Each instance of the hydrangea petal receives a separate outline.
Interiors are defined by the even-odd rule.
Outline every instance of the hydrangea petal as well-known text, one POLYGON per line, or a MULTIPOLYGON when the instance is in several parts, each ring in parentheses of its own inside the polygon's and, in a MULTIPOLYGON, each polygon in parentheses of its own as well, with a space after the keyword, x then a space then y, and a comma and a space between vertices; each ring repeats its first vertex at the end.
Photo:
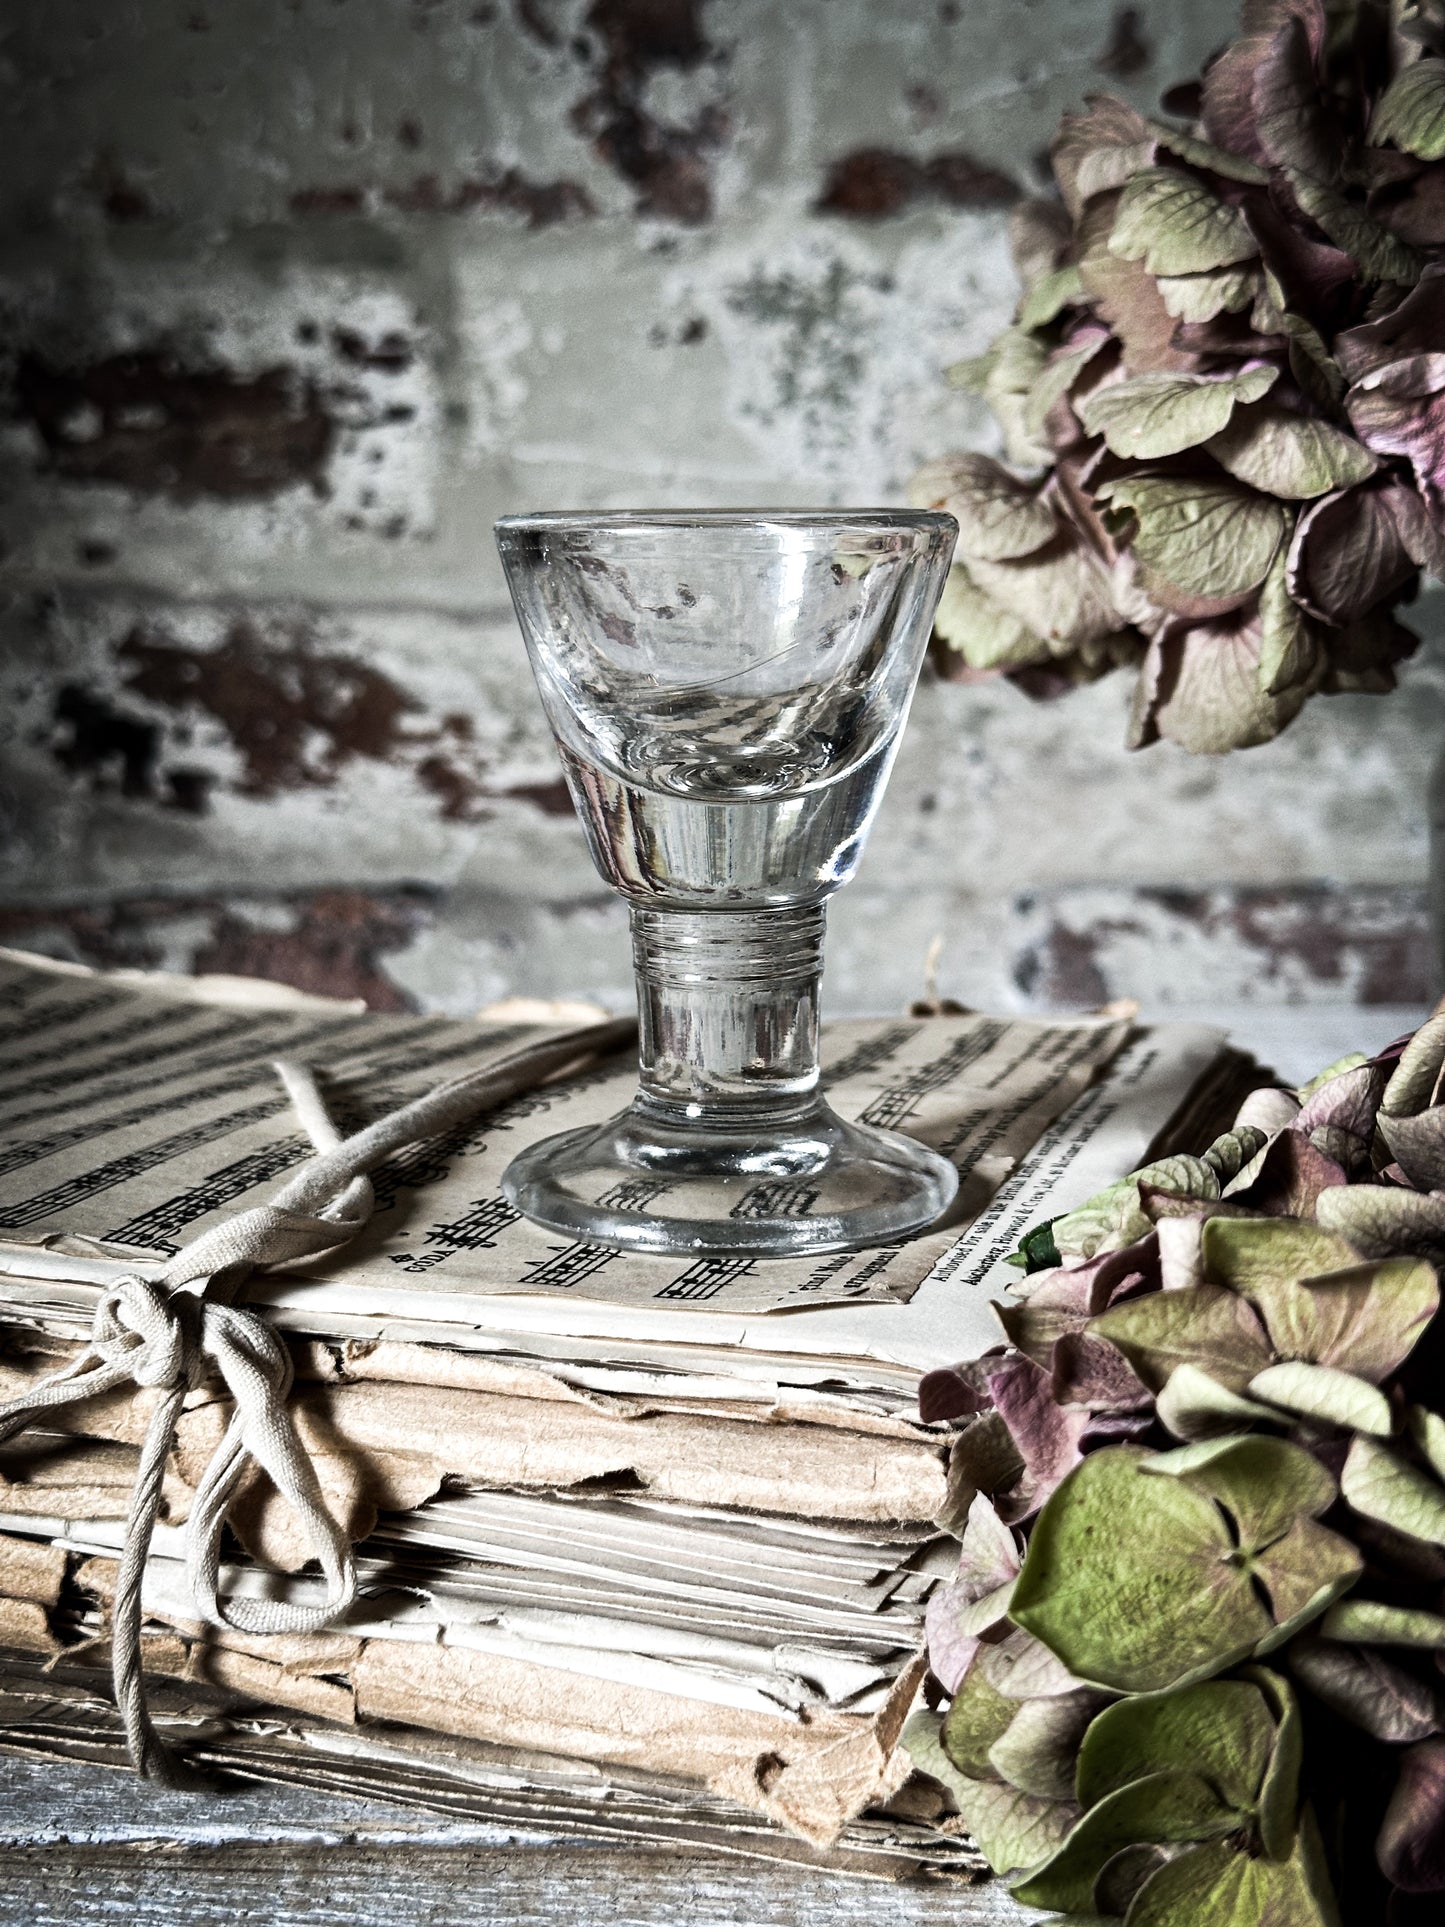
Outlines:
POLYGON ((1147 1385, 1158 1393, 1179 1364, 1194 1364, 1230 1390, 1242 1395, 1249 1382, 1273 1361, 1266 1333, 1249 1305, 1236 1294, 1211 1284, 1148 1295, 1115 1307, 1091 1321, 1090 1334, 1107 1339, 1119 1349, 1147 1385))
POLYGON ((1141 375, 1101 387, 1079 405, 1079 414, 1089 434, 1102 434, 1112 454, 1128 459, 1150 459, 1183 451, 1209 440, 1227 426, 1238 405, 1257 402, 1276 381, 1278 370, 1266 364, 1257 364, 1225 377, 1159 372, 1141 375))
POLYGON ((1157 278, 1158 291, 1168 313, 1184 322, 1202 322, 1211 320, 1221 313, 1237 312, 1250 306, 1260 285, 1258 268, 1251 264, 1191 274, 1157 278))
POLYGON ((979 1668, 973 1668, 955 1689, 952 1702, 945 1715, 939 1737, 944 1753, 958 1771, 977 1781, 1000 1778, 987 1759, 989 1747, 1007 1730, 1018 1710, 1017 1703, 998 1693, 979 1668))
POLYGON ((1299 1360, 1273 1365, 1250 1381, 1248 1396, 1302 1417, 1376 1436, 1388 1437, 1393 1429, 1390 1403, 1377 1388, 1349 1371, 1299 1360))
POLYGON ((1025 290, 1031 290, 1063 262, 1072 238, 1072 224, 1065 209, 1054 199, 1030 195, 1016 202, 1008 213, 1008 232, 1011 255, 1025 290))
POLYGON ((1245 1678, 1260 1689, 1276 1724, 1271 1755, 1258 1796, 1257 1827, 1261 1848, 1270 1858, 1283 1859, 1293 1850, 1299 1831, 1300 1811, 1299 1794, 1303 1755, 1303 1730, 1298 1697, 1283 1675, 1258 1665, 1242 1669, 1245 1678))
POLYGON ((1293 1674, 1331 1711, 1381 1741, 1398 1745, 1422 1739, 1440 1730, 1438 1711, 1432 1690, 1415 1676, 1374 1653, 1312 1638, 1295 1642, 1288 1652, 1288 1663, 1293 1674))
POLYGON ((1336 1497, 1336 1483, 1322 1462, 1290 1441, 1250 1434, 1159 1454, 1145 1462, 1141 1469, 1145 1475, 1187 1479, 1228 1508, 1243 1550, 1271 1547, 1298 1518, 1325 1512, 1336 1497))
POLYGON ((1360 439, 1379 453, 1402 456, 1409 460, 1422 495, 1439 527, 1445 530, 1445 351, 1411 356, 1364 374, 1346 395, 1345 406, 1360 439))
POLYGON ((1390 1645, 1430 1650, 1445 1649, 1445 1618, 1437 1613, 1391 1605, 1376 1601, 1351 1598, 1335 1603, 1323 1617, 1319 1630, 1322 1638, 1362 1645, 1390 1645))
POLYGON ((1319 238, 1288 217, 1268 194, 1251 194, 1246 197, 1247 217, 1259 243, 1263 263, 1278 283, 1282 322, 1291 312, 1307 322, 1319 321, 1321 326, 1355 278, 1355 265, 1347 250, 1319 238))
POLYGON ((1151 119, 1147 123, 1159 146, 1190 165, 1237 183, 1261 185, 1268 183, 1268 170, 1256 162, 1167 124, 1151 119))
POLYGON ((1037 1863, 1059 1845, 1078 1818, 1078 1809, 1069 1804, 1039 1799, 1006 1783, 968 1780, 957 1783, 953 1789, 965 1826, 994 1872, 1004 1876, 1037 1863))
POLYGON ((1076 1777, 1077 1797, 1086 1810, 1122 1787, 1150 1773, 1187 1769, 1208 1780, 1223 1804, 1242 1812, 1251 1809, 1259 1796, 1275 1738, 1275 1721, 1259 1687, 1244 1680, 1204 1682, 1169 1693, 1132 1696, 1104 1709, 1092 1723, 1079 1749, 1076 1777))
POLYGON ((1267 1406, 1237 1395, 1199 1366, 1187 1362, 1176 1367, 1157 1396, 1156 1410, 1159 1420, 1173 1436, 1188 1441, 1212 1438, 1224 1433, 1237 1432, 1241 1425, 1276 1422, 1279 1416, 1267 1406))
POLYGON ((1072 1693, 1022 1702, 1006 1732, 989 1748, 989 1763, 1010 1784, 1039 1797, 1073 1802, 1074 1798, 1074 1765, 1080 1742, 1096 1714, 1108 1703, 1108 1696, 1087 1688, 1072 1693))
POLYGON ((1368 1165, 1378 1111, 1388 1074, 1387 1067, 1361 1059, 1319 1082, 1305 1095, 1294 1126, 1321 1150, 1350 1170, 1368 1165))
POLYGON ((909 1716, 900 1735, 899 1744, 912 1760, 916 1769, 934 1779, 950 1797, 954 1811, 958 1811, 960 1797, 967 1798, 967 1783, 943 1749, 940 1736, 941 1714, 921 1706, 909 1716))
POLYGON ((1046 427, 1057 404, 1066 397, 1090 362, 1110 345, 1110 338, 1104 328, 1091 324, 1050 354, 1023 401, 1021 419, 1024 432, 1035 437, 1044 436, 1046 427))
POLYGON ((1151 695, 1150 719, 1156 732, 1194 754, 1218 755, 1270 741, 1296 715, 1306 699, 1308 682, 1295 683, 1277 692, 1266 691, 1260 611, 1256 609, 1193 620, 1178 619, 1155 639, 1159 671, 1151 695))
POLYGON ((1374 482, 1321 497, 1301 511, 1287 555, 1289 593, 1308 613, 1328 623, 1343 625, 1356 621, 1412 579, 1414 568, 1385 495, 1374 482))
POLYGON ((1377 1838, 1377 1860, 1386 1877, 1407 1893, 1435 1893, 1445 1891, 1445 1742, 1429 1740, 1409 1749, 1401 1759, 1399 1777, 1377 1838))
POLYGON ((1268 1923, 1270 1927, 1335 1927, 1337 1919, 1324 1858, 1316 1840, 1302 1827, 1300 1838, 1286 1861, 1253 1856, 1224 1843, 1206 1843, 1168 1861, 1141 1886, 1128 1911, 1131 1927, 1240 1927, 1247 1923, 1268 1923))
POLYGON ((1107 570, 1077 534, 1066 526, 1047 544, 1028 555, 1004 562, 972 557, 967 566, 972 583, 996 605, 1048 644, 1052 653, 1060 656, 1085 642, 1108 636, 1120 626, 1107 570))
POLYGON ((1373 1384, 1381 1384, 1403 1365, 1439 1310, 1440 1294, 1433 1266, 1412 1257, 1394 1257, 1291 1283, 1281 1280, 1252 1294, 1279 1355, 1344 1369, 1373 1384))
POLYGON ((911 506, 946 510, 960 523, 955 553, 960 558, 1008 559, 1038 550, 1055 535, 1057 524, 1052 508, 1036 486, 1023 482, 991 458, 977 453, 941 458, 922 467, 910 481, 908 495, 911 506))
POLYGON ((956 563, 951 568, 935 614, 934 632, 947 649, 961 657, 971 670, 987 672, 1048 660, 1051 654, 1049 643, 1022 621, 982 592, 964 565, 956 563))
POLYGON ((1153 159, 1158 138, 1140 112, 1111 95, 1092 95, 1083 114, 1064 114, 1051 149, 1051 162, 1064 202, 1075 222, 1080 219, 1086 202, 1094 196, 1124 186, 1134 174, 1153 159))
POLYGON ((1445 1417, 1417 1404, 1411 1408, 1408 1417, 1409 1433, 1432 1468, 1441 1479, 1445 1481, 1445 1417))
POLYGON ((1427 57, 1414 62, 1398 73, 1375 107, 1368 138, 1375 144, 1391 142, 1401 150, 1431 162, 1445 157, 1445 60, 1427 57))
POLYGON ((1202 1469, 1172 1477, 1146 1475, 1167 1469, 1167 1461, 1129 1447, 1106 1448, 1085 1459, 1050 1501, 1036 1525, 1014 1597, 1013 1618, 1046 1642, 1073 1672, 1099 1685, 1129 1692, 1163 1691, 1213 1676, 1332 1603, 1357 1575, 1360 1562, 1352 1547, 1299 1513, 1299 1508, 1321 1509, 1334 1494, 1334 1482, 1302 1452, 1279 1441, 1252 1437, 1214 1452, 1202 1469), (1262 1601, 1276 1594, 1281 1625, 1262 1601))
POLYGON ((1346 1175, 1342 1167, 1296 1130, 1280 1133, 1269 1145, 1257 1163, 1229 1187, 1229 1199, 1272 1217, 1309 1218, 1316 1214, 1319 1198, 1326 1190, 1346 1185, 1346 1175))
POLYGON ((1269 33, 1247 32, 1226 46, 1205 71, 1202 88, 1202 126, 1210 141, 1220 147, 1249 158, 1258 164, 1268 159, 1260 139, 1254 101, 1254 79, 1259 62, 1269 47, 1269 33))
POLYGON ((1370 214, 1408 245, 1429 256, 1445 245, 1445 168, 1438 162, 1426 164, 1411 161, 1406 163, 1407 170, 1394 180, 1371 188, 1366 204, 1370 214))
POLYGON ((1261 593, 1259 685, 1266 697, 1281 697, 1291 690, 1310 687, 1322 668, 1322 644, 1313 624, 1288 593, 1284 554, 1277 556, 1261 593))
POLYGON ((1349 199, 1342 191, 1295 169, 1287 169, 1288 182, 1301 211, 1318 226, 1333 243, 1356 263, 1364 275, 1372 280, 1412 285, 1419 280, 1425 265, 1420 254, 1371 217, 1365 209, 1349 199))
POLYGON ((1066 264, 1052 270, 1030 289, 1020 306, 1017 318, 1019 326, 1029 329, 1045 328, 1067 307, 1079 303, 1084 292, 1077 265, 1066 264))
POLYGON ((1293 1123, 1300 1108, 1298 1099, 1285 1090, 1269 1086, 1262 1086, 1245 1098, 1236 1117, 1236 1129, 1246 1125, 1256 1128, 1269 1137, 1293 1123))
POLYGON ((1315 51, 1303 22, 1297 16, 1282 23, 1264 50, 1255 69, 1253 97, 1260 146, 1273 164, 1298 168, 1318 179, 1334 179, 1339 172, 1342 132, 1327 112, 1316 70, 1315 51))
POLYGON ((1166 370, 1197 371, 1199 364, 1197 357, 1173 345, 1178 324, 1165 305, 1155 277, 1141 262, 1122 258, 1110 250, 1109 242, 1117 207, 1117 195, 1109 193, 1089 203, 1077 228, 1078 262, 1082 282, 1096 313, 1122 344, 1125 362, 1132 373, 1166 370))
POLYGON ((1026 1904, 1078 1912, 1091 1907, 1097 1879, 1110 1859, 1122 1849, 1145 1841, 1198 1841, 1222 1835, 1237 1828, 1241 1815, 1222 1802, 1209 1783, 1196 1774, 1177 1770, 1150 1774, 1110 1794, 1085 1813, 1052 1858, 1013 1889, 1015 1897, 1026 1904))
POLYGON ((1282 505, 1231 481, 1206 477, 1173 476, 1147 472, 1115 477, 1101 484, 1096 493, 1117 511, 1132 511, 1139 524, 1130 547, 1149 576, 1190 594, 1215 598, 1247 594, 1263 581, 1286 533, 1287 519, 1282 505))
POLYGON ((1043 1503, 1080 1458, 1079 1443, 1090 1416, 1082 1406, 1061 1406, 1053 1400, 1050 1376, 1032 1359, 1014 1355, 989 1376, 995 1403, 1025 1463, 1018 1503, 1031 1511, 1043 1503))
POLYGON ((1445 1191, 1445 1107, 1436 1106, 1413 1117, 1395 1117, 1381 1111, 1378 1121, 1379 1129, 1395 1161, 1413 1185, 1424 1191, 1445 1191))
POLYGON ((1434 1014, 1409 1037, 1399 1055, 1381 1099, 1380 1109, 1393 1117, 1417 1114, 1438 1100, 1445 1069, 1445 1012, 1434 1014))
POLYGON ((1385 491, 1386 500, 1404 548, 1413 562, 1441 582, 1445 582, 1445 530, 1439 526, 1414 488, 1396 484, 1385 491))
POLYGON ((1419 283, 1403 299, 1378 318, 1346 330, 1336 337, 1334 351, 1349 382, 1359 381, 1366 373, 1417 353, 1445 352, 1445 262, 1430 267, 1419 283))
POLYGON ((1046 1644, 1016 1624, 1003 1639, 984 1648, 979 1663, 984 1676, 1005 1697, 1019 1701, 1072 1694, 1085 1685, 1046 1644))
POLYGON ((1312 1224, 1282 1219, 1269 1221, 1217 1219, 1207 1223, 1201 1238, 1206 1269, 1211 1279, 1264 1304, 1272 1287, 1290 1287, 1299 1279, 1346 1268, 1355 1262, 1357 1255, 1348 1243, 1312 1224))
POLYGON ((1445 1546, 1445 1488, 1436 1480, 1368 1437, 1358 1437, 1352 1444, 1341 1475, 1341 1490, 1348 1503, 1364 1516, 1431 1544, 1445 1546))
POLYGON ((1316 1209, 1321 1227, 1338 1232, 1365 1256, 1389 1257, 1404 1253, 1445 1254, 1445 1196, 1416 1192, 1394 1185, 1364 1183, 1338 1187, 1323 1194, 1316 1209))
POLYGON ((1235 412, 1232 420, 1206 443, 1209 453, 1233 476, 1264 492, 1287 499, 1308 499, 1362 482, 1379 468, 1379 459, 1353 437, 1319 419, 1268 406, 1259 406, 1235 412))
POLYGON ((1123 189, 1109 245, 1112 252, 1124 259, 1139 260, 1155 275, 1177 275, 1225 267, 1257 256, 1258 247, 1243 215, 1194 178, 1175 169, 1153 167, 1137 172, 1123 189))

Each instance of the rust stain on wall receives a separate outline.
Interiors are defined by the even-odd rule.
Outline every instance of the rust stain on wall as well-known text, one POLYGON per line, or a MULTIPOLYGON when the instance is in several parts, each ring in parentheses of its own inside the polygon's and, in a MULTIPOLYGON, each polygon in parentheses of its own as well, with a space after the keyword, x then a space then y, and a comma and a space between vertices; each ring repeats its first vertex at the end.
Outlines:
POLYGON ((1319 982, 1338 983, 1351 1000, 1367 1004, 1384 1002, 1431 1003, 1435 998, 1433 949, 1421 891, 1360 888, 1335 890, 1325 888, 1241 890, 1226 915, 1241 944, 1256 948, 1267 959, 1297 957, 1319 982))
POLYGON ((1153 956, 1152 974, 1175 1000, 1282 1002, 1305 996, 1323 1002, 1427 1004, 1433 1000, 1433 951, 1425 890, 1417 886, 1300 884, 1179 889, 1096 886, 1061 891, 1056 900, 1023 899, 1014 907, 1027 922, 1042 914, 1042 930, 1023 946, 1013 961, 1013 981, 1029 998, 1043 1004, 1087 1006, 1139 992, 1129 975, 1145 952, 1153 956))
POLYGON ((155 722, 127 713, 80 685, 67 682, 57 692, 53 714, 62 736, 52 752, 61 766, 74 774, 87 776, 98 786, 116 780, 123 795, 134 797, 153 794, 162 733, 155 722))
POLYGON ((191 959, 190 970, 269 978, 317 995, 363 998, 372 1010, 402 1012, 413 1009, 413 1002, 385 972, 383 957, 405 948, 434 917, 433 901, 420 890, 381 894, 351 890, 327 890, 290 902, 296 919, 291 929, 277 930, 248 922, 243 915, 223 907, 215 917, 209 941, 199 946, 191 959))
POLYGON ((117 225, 131 225, 154 220, 160 212, 153 198, 111 148, 107 148, 98 154, 89 172, 86 185, 97 201, 106 220, 117 225))
POLYGON ((406 1012, 414 1003, 386 973, 384 958, 404 949, 434 921, 438 905, 433 894, 414 885, 382 891, 339 889, 257 896, 140 898, 105 904, 63 907, 27 906, 0 908, 0 942, 100 968, 162 968, 268 978, 320 996, 363 998, 374 1011, 406 1012))
POLYGON ((573 106, 572 123, 590 141, 598 158, 637 190, 636 211, 694 225, 708 221, 713 213, 712 157, 729 135, 729 118, 718 104, 703 105, 688 123, 665 121, 649 108, 646 97, 648 79, 663 69, 691 71, 721 57, 703 32, 701 0, 595 0, 585 17, 584 28, 600 45, 601 57, 595 68, 595 85, 573 106))
POLYGON ((581 183, 566 177, 538 182, 514 166, 496 174, 464 174, 449 179, 434 171, 423 172, 404 184, 380 186, 373 182, 307 186, 289 195, 288 210, 297 217, 355 215, 369 213, 383 206, 408 214, 502 213, 523 219, 529 228, 540 229, 597 215, 596 204, 581 183))
POLYGON ((447 186, 435 173, 420 174, 408 186, 387 188, 382 197, 387 205, 406 213, 499 212, 523 217, 530 228, 538 229, 596 215, 595 201, 578 182, 567 178, 541 182, 530 179, 518 169, 512 167, 496 177, 464 177, 447 186))
POLYGON ((344 766, 358 757, 390 761, 412 742, 402 725, 420 706, 385 675, 352 656, 317 650, 314 635, 305 623, 292 624, 283 641, 268 640, 244 617, 232 624, 218 650, 197 650, 140 625, 132 628, 115 650, 117 661, 126 669, 125 688, 166 709, 207 715, 221 726, 243 760, 243 772, 236 786, 240 794, 268 798, 289 790, 334 784, 344 766))
POLYGON ((335 785, 349 766, 361 759, 404 769, 434 801, 441 820, 475 824, 487 820, 499 800, 521 800, 546 815, 571 816, 571 802, 561 779, 506 785, 489 782, 472 715, 458 709, 437 716, 399 684, 356 654, 323 646, 315 626, 303 617, 261 623, 241 615, 228 624, 217 647, 198 647, 172 634, 161 622, 134 622, 110 648, 121 681, 118 691, 66 680, 56 692, 51 711, 50 752, 61 768, 97 789, 193 814, 205 814, 217 783, 256 801, 335 785), (234 775, 202 766, 208 727, 240 764, 234 775))
POLYGON ((351 365, 392 374, 403 372, 410 367, 414 358, 414 348, 410 340, 398 331, 390 331, 372 341, 353 328, 338 326, 331 330, 331 343, 340 358, 351 365))
POLYGON ((813 211, 861 219, 893 217, 922 202, 934 202, 961 208, 1005 207, 1019 198, 1022 190, 1012 177, 960 149, 947 150, 925 160, 876 146, 853 150, 832 163, 813 211))
POLYGON ((1151 62, 1154 51, 1142 32, 1142 17, 1139 8, 1123 7, 1114 14, 1107 43, 1094 60, 1096 70, 1117 78, 1132 78, 1145 70, 1151 62))
MULTIPOLYGON (((1046 1004, 1066 1004, 1085 1009, 1097 1007, 1110 1000, 1109 980, 1098 959, 1102 933, 1095 929, 1078 930, 1061 923, 1053 924, 1042 943, 1030 946, 1015 962, 1013 972, 1015 984, 1026 996, 1046 1004)), ((1118 924, 1110 927, 1110 934, 1117 934, 1118 924)))
POLYGON ((72 481, 112 483, 185 501, 205 496, 233 498, 262 497, 301 483, 320 491, 336 428, 315 386, 280 366, 244 378, 218 370, 185 369, 163 352, 117 355, 79 367, 59 366, 33 351, 20 356, 14 379, 15 407, 39 434, 52 470, 72 481))
POLYGON ((576 814, 572 798, 565 781, 560 777, 554 781, 545 783, 514 785, 498 793, 502 798, 526 800, 546 815, 568 817, 576 814))
POLYGON ((205 769, 166 762, 163 767, 164 731, 153 719, 132 713, 81 684, 66 682, 57 691, 51 716, 57 733, 51 749, 56 761, 71 774, 86 779, 94 790, 118 790, 123 797, 152 799, 187 814, 205 815, 216 777, 205 769))
POLYGON ((371 192, 366 186, 353 184, 316 185, 294 191, 288 198, 288 210, 296 217, 357 215, 367 211, 371 192))

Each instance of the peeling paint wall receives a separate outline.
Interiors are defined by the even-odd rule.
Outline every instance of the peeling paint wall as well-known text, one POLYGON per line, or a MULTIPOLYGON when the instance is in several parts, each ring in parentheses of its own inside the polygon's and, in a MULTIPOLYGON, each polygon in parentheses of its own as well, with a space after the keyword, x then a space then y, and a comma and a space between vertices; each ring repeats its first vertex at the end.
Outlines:
MULTIPOLYGON (((1100 0, 250 0, 12 0, 0 25, 0 98, 10 135, 0 189, 0 940, 94 961, 264 973, 390 1007, 464 1011, 512 990, 629 999, 624 915, 589 866, 527 673, 488 534, 496 515, 532 506, 891 503, 920 459, 994 438, 981 404, 943 386, 942 367, 982 347, 1013 304, 1005 211, 1032 186, 1057 114, 1102 85, 1150 105, 1232 30, 1231 0, 1125 8, 1100 0)), ((925 682, 864 871, 834 906, 828 999, 835 1010, 892 1008, 917 991, 929 940, 943 935, 942 987, 969 1002, 1024 1006, 1135 993, 1156 1001, 1411 1002, 1430 988, 1425 790, 1445 712, 1445 653, 1426 647, 1394 699, 1320 702, 1279 743, 1216 765, 1163 746, 1127 757, 1121 685, 1038 707, 1012 689, 925 682)))

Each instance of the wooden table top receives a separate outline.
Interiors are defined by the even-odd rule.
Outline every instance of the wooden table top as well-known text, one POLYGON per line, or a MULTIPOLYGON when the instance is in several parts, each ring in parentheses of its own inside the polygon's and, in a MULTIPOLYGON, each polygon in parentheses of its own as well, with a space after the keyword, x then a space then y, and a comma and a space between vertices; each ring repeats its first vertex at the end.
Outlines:
POLYGON ((798 1927, 802 1921, 894 1927, 1009 1927, 1040 1917, 991 1884, 972 1889, 948 1883, 899 1886, 758 1861, 588 1845, 427 1818, 411 1810, 286 1788, 242 1787, 198 1794, 155 1790, 127 1774, 92 1765, 0 1757, 0 1921, 37 1927, 184 1927, 231 1927, 242 1919, 277 1927, 545 1927, 561 1922, 604 1922, 614 1927, 798 1927))

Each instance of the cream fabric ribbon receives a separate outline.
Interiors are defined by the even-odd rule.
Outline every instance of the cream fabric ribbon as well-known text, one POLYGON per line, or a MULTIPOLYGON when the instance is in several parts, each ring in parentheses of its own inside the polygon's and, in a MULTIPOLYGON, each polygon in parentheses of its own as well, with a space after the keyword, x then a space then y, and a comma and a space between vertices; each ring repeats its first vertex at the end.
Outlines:
POLYGON ((394 1153, 630 1041, 636 1025, 630 1019, 610 1021, 538 1043, 447 1082, 345 1139, 338 1135, 311 1070, 288 1059, 273 1064, 317 1153, 266 1204, 249 1209, 205 1231, 178 1252, 155 1279, 123 1276, 100 1298, 88 1345, 71 1364, 0 1407, 0 1444, 60 1409, 129 1382, 160 1391, 144 1436, 128 1517, 112 1619, 112 1675, 131 1759, 143 1776, 171 1787, 195 1784, 195 1776, 161 1739, 147 1711, 141 1660, 142 1590, 145 1566, 161 1503, 165 1470, 187 1394, 217 1371, 233 1401, 232 1418, 196 1490, 186 1527, 186 1574, 200 1614, 212 1624, 251 1634, 315 1632, 346 1612, 356 1593, 356 1573, 349 1539, 331 1515, 286 1403, 294 1375, 289 1351, 259 1312, 229 1302, 254 1270, 298 1261, 344 1245, 367 1225, 375 1202, 367 1173, 394 1153), (326 1596, 314 1605, 218 1596, 222 1532, 231 1500, 254 1460, 295 1510, 327 1582, 326 1596))

